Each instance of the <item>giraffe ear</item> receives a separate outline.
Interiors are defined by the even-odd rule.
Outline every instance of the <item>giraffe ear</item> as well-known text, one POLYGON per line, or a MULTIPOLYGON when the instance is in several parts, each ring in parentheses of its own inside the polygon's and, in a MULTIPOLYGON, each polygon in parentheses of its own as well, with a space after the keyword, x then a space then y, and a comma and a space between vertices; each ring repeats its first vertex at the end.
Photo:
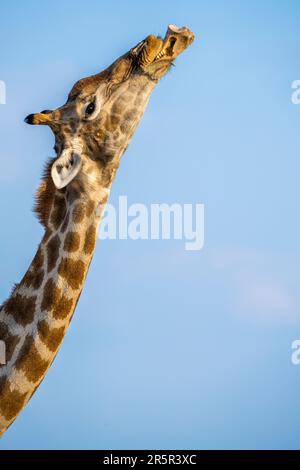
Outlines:
POLYGON ((51 173, 52 179, 57 189, 61 189, 65 187, 76 177, 79 172, 81 168, 81 158, 77 153, 68 151, 65 150, 59 158, 54 162, 52 166, 51 173))

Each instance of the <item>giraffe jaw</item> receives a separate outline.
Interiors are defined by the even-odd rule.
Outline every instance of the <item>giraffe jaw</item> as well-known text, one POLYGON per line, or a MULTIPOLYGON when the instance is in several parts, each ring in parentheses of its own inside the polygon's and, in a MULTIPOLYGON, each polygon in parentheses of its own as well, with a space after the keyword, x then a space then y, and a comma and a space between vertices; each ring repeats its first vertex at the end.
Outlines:
POLYGON ((163 40, 153 35, 148 36, 144 41, 137 46, 136 51, 138 53, 139 61, 139 66, 146 72, 155 75, 155 71, 160 75, 171 65, 173 60, 187 48, 194 40, 194 34, 186 27, 180 28, 174 25, 170 25, 163 40))
POLYGON ((172 57, 171 61, 176 58, 181 52, 193 42, 194 38, 194 34, 186 27, 182 27, 180 28, 175 25, 171 24, 168 27, 168 29, 160 51, 156 56, 154 60, 155 61, 159 60, 166 56, 166 58, 172 57), (175 44, 179 38, 182 39, 183 37, 186 42, 186 46, 182 44, 180 50, 176 50, 175 44))

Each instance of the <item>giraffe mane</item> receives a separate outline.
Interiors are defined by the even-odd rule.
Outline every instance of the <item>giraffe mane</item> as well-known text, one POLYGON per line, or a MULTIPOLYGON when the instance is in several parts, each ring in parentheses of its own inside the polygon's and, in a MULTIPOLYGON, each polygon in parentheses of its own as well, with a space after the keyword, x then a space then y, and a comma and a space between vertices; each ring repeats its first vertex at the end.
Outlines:
POLYGON ((47 223, 53 203, 54 198, 56 189, 51 176, 51 168, 56 158, 49 158, 45 165, 43 172, 42 179, 38 188, 35 195, 34 213, 36 214, 38 219, 43 226, 46 227, 47 223))

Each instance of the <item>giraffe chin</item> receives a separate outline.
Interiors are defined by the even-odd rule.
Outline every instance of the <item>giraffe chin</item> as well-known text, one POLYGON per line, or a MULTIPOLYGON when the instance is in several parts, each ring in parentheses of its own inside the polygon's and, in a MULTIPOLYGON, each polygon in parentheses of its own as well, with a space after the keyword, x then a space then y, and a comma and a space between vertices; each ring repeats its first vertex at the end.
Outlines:
POLYGON ((140 67, 145 73, 155 79, 159 79, 169 68, 177 57, 194 41, 195 35, 185 26, 180 28, 175 25, 171 24, 168 27, 164 40, 151 34, 133 50, 137 52, 140 67))
POLYGON ((163 43, 161 50, 155 59, 156 61, 165 57, 173 60, 179 55, 194 41, 195 35, 188 28, 184 26, 180 28, 173 24, 169 24, 163 43))
POLYGON ((82 165, 82 160, 79 154, 72 151, 66 151, 53 163, 51 171, 51 176, 54 184, 57 189, 61 189, 65 187, 76 177, 80 170, 82 165))

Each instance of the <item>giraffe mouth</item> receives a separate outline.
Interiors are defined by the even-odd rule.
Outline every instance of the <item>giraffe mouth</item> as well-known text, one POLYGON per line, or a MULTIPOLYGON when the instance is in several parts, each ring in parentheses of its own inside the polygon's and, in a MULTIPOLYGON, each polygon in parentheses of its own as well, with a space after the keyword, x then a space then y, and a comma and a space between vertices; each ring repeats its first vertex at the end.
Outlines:
POLYGON ((139 57, 140 66, 143 68, 164 61, 169 64, 193 42, 194 38, 194 34, 186 27, 181 28, 171 24, 168 28, 164 39, 162 39, 153 35, 148 36, 138 47, 137 50, 139 57))
POLYGON ((194 34, 186 27, 179 28, 175 25, 169 25, 169 26, 160 51, 155 57, 154 61, 157 61, 166 58, 173 60, 187 47, 193 42, 194 38, 194 34))

